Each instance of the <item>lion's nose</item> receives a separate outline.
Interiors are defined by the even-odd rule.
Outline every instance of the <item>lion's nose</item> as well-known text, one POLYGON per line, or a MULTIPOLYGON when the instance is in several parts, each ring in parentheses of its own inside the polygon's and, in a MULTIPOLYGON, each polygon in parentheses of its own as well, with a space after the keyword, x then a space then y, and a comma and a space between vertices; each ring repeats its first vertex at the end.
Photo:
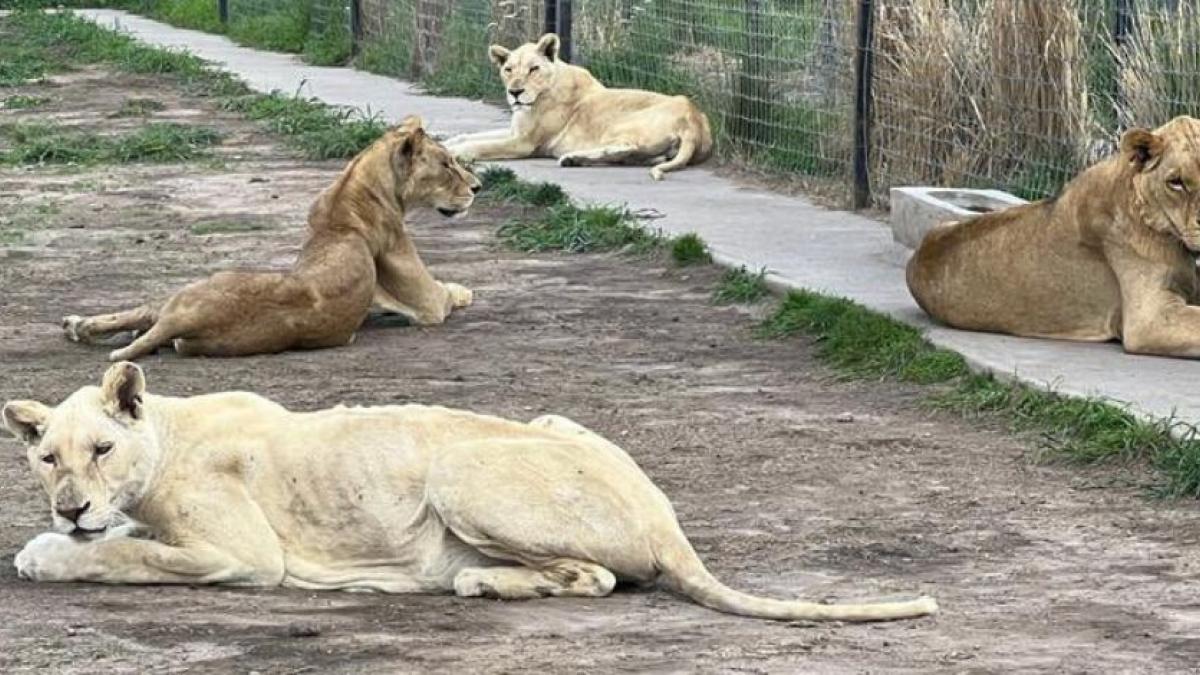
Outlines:
POLYGON ((81 506, 76 508, 56 508, 57 512, 59 515, 73 523, 76 523, 81 516, 90 508, 90 501, 85 503, 81 506))
POLYGON ((475 184, 470 187, 473 194, 478 194, 482 189, 482 184, 475 184))
POLYGON ((519 97, 525 90, 523 89, 510 89, 509 92, 510 95, 515 98, 519 97))

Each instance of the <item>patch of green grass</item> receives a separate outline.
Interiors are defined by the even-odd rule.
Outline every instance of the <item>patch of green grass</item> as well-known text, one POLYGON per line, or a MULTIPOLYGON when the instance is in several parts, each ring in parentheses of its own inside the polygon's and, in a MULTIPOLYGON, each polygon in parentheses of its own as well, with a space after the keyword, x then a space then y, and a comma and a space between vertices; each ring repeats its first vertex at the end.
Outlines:
POLYGON ((559 185, 545 182, 533 183, 520 180, 511 169, 493 166, 487 168, 479 174, 483 187, 482 193, 486 198, 538 207, 549 207, 564 204, 569 201, 565 193, 559 185))
POLYGON ((303 48, 302 57, 305 62, 319 66, 337 66, 344 65, 350 60, 353 46, 350 33, 345 26, 336 25, 322 32, 310 36, 306 41, 303 48))
POLYGON ((189 229, 192 234, 197 235, 227 234, 260 231, 270 229, 267 225, 261 222, 245 221, 208 221, 193 224, 189 229))
POLYGON ((960 355, 931 346, 916 329, 847 300, 804 291, 789 293, 777 311, 758 326, 759 336, 777 338, 801 334, 817 340, 818 356, 849 375, 858 377, 889 378, 924 384, 943 384, 928 398, 931 406, 971 418, 987 418, 1008 423, 1014 431, 1036 434, 1049 457, 1084 463, 1144 460, 1159 471, 1164 480, 1157 491, 1167 497, 1200 497, 1200 440, 1195 429, 1186 428, 1170 420, 1146 421, 1120 405, 1100 399, 1071 397, 1015 382, 1002 382, 991 376, 972 373, 960 355))
POLYGON ((783 337, 796 334, 808 334, 817 338, 819 355, 837 367, 855 376, 879 378, 892 377, 911 382, 926 383, 942 382, 969 372, 964 360, 958 354, 932 347, 916 329, 852 302, 805 291, 794 291, 787 294, 778 310, 759 326, 758 334, 765 337, 783 337))
POLYGON ((10 110, 16 110, 36 108, 42 106, 51 101, 49 97, 29 95, 11 95, 0 101, 0 107, 10 110))
POLYGON ((291 6, 269 14, 251 15, 232 18, 228 28, 228 36, 240 45, 273 51, 297 53, 303 52, 310 28, 310 18, 308 2, 296 2, 291 6))
POLYGON ((748 304, 756 302, 769 295, 769 289, 765 281, 766 271, 765 267, 756 273, 749 272, 745 266, 738 268, 731 268, 726 271, 712 295, 713 302, 720 305, 733 304, 748 304))
POLYGON ((0 127, 0 133, 10 141, 10 148, 0 154, 0 163, 21 165, 40 164, 89 164, 186 161, 202 155, 206 148, 219 142, 221 136, 212 129, 174 124, 150 124, 130 133, 114 136, 103 136, 47 124, 11 124, 0 127))
POLYGON ((671 257, 678 265, 685 266, 712 263, 712 258, 704 241, 696 233, 688 233, 674 238, 671 242, 671 257))
MULTIPOLYGON (((221 23, 218 8, 218 3, 214 0, 170 0, 166 2, 149 2, 145 12, 149 16, 155 19, 178 27, 204 31, 212 33, 224 33, 225 26, 221 23)), ((134 6, 135 11, 142 9, 134 6)))
POLYGON ((0 228, 0 246, 5 246, 18 244, 24 241, 26 236, 23 231, 14 229, 6 229, 0 228))
POLYGON ((100 27, 68 13, 46 14, 27 12, 12 15, 1 20, 6 40, 0 40, 0 63, 6 63, 4 57, 18 52, 55 70, 62 70, 74 64, 107 63, 127 72, 161 74, 174 77, 191 94, 215 99, 218 105, 263 122, 273 131, 282 135, 309 159, 351 158, 379 137, 387 128, 381 121, 353 111, 331 107, 317 100, 275 93, 267 95, 254 94, 239 80, 226 73, 214 70, 197 57, 188 53, 143 46, 127 36, 100 27))
POLYGON ((146 117, 155 112, 159 112, 166 109, 166 105, 163 103, 154 99, 144 98, 127 98, 122 103, 119 109, 110 115, 110 117, 146 117))
POLYGON ((526 252, 557 250, 575 253, 605 251, 623 249, 637 253, 645 253, 660 247, 663 240, 639 227, 627 211, 605 206, 592 206, 578 207, 570 202, 546 208, 531 220, 515 219, 501 226, 497 234, 503 242, 515 249, 526 252))
POLYGON ((378 139, 386 130, 386 124, 374 117, 366 117, 352 110, 334 108, 314 99, 308 99, 297 96, 286 96, 278 92, 267 95, 252 94, 225 100, 222 104, 226 109, 238 112, 253 120, 265 121, 272 131, 288 137, 290 143, 310 159, 328 159, 352 157, 378 139))
POLYGON ((665 241, 662 237, 641 228, 627 211, 605 206, 577 206, 570 201, 559 186, 546 183, 531 183, 520 180, 511 170, 504 168, 490 168, 481 173, 482 197, 538 208, 531 219, 517 218, 501 226, 497 234, 503 243, 515 249, 527 252, 557 250, 571 252, 590 252, 622 249, 637 253, 646 253, 662 247, 665 241))

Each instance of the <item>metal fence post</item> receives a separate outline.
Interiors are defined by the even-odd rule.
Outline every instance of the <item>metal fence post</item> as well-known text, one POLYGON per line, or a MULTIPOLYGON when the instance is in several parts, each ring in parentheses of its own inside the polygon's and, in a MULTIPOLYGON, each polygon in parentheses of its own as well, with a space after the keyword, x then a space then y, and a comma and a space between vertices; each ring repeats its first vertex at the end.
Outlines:
POLYGON ((866 208, 870 203, 870 158, 872 83, 874 23, 874 0, 860 0, 857 21, 857 44, 855 62, 855 87, 853 177, 854 188, 853 203, 855 208, 866 208))
POLYGON ((350 0, 350 13, 351 55, 357 55, 359 51, 361 41, 363 37, 362 20, 361 0, 350 0))
POLYGON ((557 31, 557 12, 558 0, 544 0, 543 33, 553 33, 557 31))
POLYGON ((218 0, 218 8, 219 20, 221 24, 227 24, 229 19, 228 0, 218 0))
POLYGON ((559 57, 562 61, 571 62, 572 58, 572 0, 558 0, 557 4, 556 21, 556 32, 560 39, 560 46, 559 57))
POLYGON ((744 23, 745 41, 742 46, 739 56, 742 62, 737 74, 733 114, 728 130, 732 137, 750 145, 761 145, 769 142, 769 129, 765 121, 770 114, 771 98, 771 87, 765 57, 769 47, 763 31, 763 17, 765 0, 745 0, 744 23))
POLYGON ((1115 0, 1115 12, 1113 28, 1113 35, 1114 43, 1118 48, 1124 45, 1131 30, 1130 0, 1115 0))

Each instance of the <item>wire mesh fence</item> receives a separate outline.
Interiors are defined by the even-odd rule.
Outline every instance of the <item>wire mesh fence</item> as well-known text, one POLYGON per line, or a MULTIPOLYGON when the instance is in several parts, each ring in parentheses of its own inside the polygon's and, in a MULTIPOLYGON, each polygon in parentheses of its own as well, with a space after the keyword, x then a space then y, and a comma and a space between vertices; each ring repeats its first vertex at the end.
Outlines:
MULTIPOLYGON (((708 112, 722 156, 782 174, 821 180, 850 197, 856 173, 870 177, 871 198, 883 205, 890 186, 912 184, 999 187, 1031 199, 1051 195, 1084 166, 1111 151, 1122 128, 1156 125, 1200 107, 1200 0, 227 0, 229 34, 256 45, 325 55, 328 62, 356 52, 355 64, 373 71, 417 80, 433 92, 500 101, 503 91, 486 51, 490 43, 511 46, 537 38, 545 29, 547 16, 568 10, 572 60, 587 67, 607 85, 690 95, 708 112), (856 57, 870 67, 870 78, 856 77, 856 57)), ((219 0, 151 0, 159 5, 215 3, 219 0)))

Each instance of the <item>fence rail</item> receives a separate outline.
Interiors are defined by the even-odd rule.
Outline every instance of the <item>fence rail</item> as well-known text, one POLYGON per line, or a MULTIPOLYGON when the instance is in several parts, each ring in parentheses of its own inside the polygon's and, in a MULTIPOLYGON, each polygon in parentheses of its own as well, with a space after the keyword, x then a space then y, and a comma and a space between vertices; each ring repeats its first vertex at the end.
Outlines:
POLYGON ((745 164, 823 184, 854 205, 885 204, 889 186, 915 184, 998 187, 1032 199, 1047 196, 1089 162, 1110 151, 1120 130, 1132 126, 1155 126, 1178 114, 1195 113, 1200 99, 1200 0, 143 0, 160 12, 164 6, 212 2, 233 36, 265 47, 310 53, 323 62, 350 58, 368 70, 419 80, 432 92, 500 100, 502 89, 485 51, 489 43, 517 44, 553 28, 562 37, 564 57, 589 68, 607 84, 691 95, 710 114, 721 155, 745 164))

